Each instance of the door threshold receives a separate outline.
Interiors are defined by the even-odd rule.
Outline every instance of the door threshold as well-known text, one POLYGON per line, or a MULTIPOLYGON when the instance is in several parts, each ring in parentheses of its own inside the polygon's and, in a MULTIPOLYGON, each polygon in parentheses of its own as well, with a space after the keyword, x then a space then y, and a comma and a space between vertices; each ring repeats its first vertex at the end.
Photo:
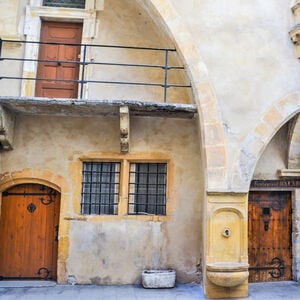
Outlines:
POLYGON ((51 281, 47 280, 48 281, 42 280, 0 280, 0 288, 24 288, 28 287, 30 288, 49 287, 56 286, 57 283, 55 281, 51 281))

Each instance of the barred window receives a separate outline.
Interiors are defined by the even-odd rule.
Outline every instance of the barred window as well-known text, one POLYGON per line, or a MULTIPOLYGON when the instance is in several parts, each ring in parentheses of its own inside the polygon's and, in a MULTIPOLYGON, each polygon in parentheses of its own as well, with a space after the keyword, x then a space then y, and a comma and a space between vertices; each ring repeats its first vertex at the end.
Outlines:
POLYGON ((117 214, 118 206, 119 191, 120 175, 120 169, 121 164, 116 162, 83 162, 82 190, 81 211, 82 214, 117 214))
POLYGON ((44 6, 57 7, 75 8, 79 8, 84 9, 85 7, 85 0, 44 0, 43 4, 44 6))
POLYGON ((129 182, 129 191, 128 214, 137 214, 166 215, 166 192, 167 170, 167 163, 130 163, 129 182))

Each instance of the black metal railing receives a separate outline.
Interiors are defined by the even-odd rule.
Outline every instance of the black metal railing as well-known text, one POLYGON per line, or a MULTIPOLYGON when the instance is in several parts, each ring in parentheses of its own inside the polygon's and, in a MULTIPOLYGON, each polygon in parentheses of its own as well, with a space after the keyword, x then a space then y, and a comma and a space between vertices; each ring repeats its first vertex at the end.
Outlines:
MULTIPOLYGON (((66 82, 75 82, 79 84, 79 96, 82 100, 84 92, 84 86, 89 83, 94 84, 103 84, 126 85, 160 87, 163 89, 163 102, 167 102, 167 92, 169 88, 191 88, 190 83, 169 83, 169 72, 172 70, 184 71, 184 66, 170 65, 170 53, 176 53, 176 48, 159 48, 143 47, 127 46, 105 45, 60 43, 52 42, 26 41, 4 40, 0 40, 0 61, 29 62, 45 62, 61 64, 73 64, 77 64, 81 67, 80 70, 79 79, 50 78, 46 78, 14 76, 5 76, 4 69, 0 64, 0 80, 6 79, 11 80, 30 80, 37 81, 41 80, 45 81, 66 82), (11 43, 32 44, 61 45, 79 47, 81 47, 80 60, 55 60, 43 59, 8 57, 2 56, 2 49, 3 43, 11 43), (86 78, 86 70, 89 65, 100 66, 110 66, 122 68, 128 68, 133 67, 147 69, 147 68, 156 69, 161 69, 163 72, 163 82, 146 82, 123 80, 99 80, 86 78), (131 50, 142 52, 153 51, 163 53, 163 62, 158 64, 138 63, 108 62, 102 61, 96 61, 93 59, 87 60, 87 52, 88 48, 131 50)), ((182 81, 186 81, 183 78, 182 81)))

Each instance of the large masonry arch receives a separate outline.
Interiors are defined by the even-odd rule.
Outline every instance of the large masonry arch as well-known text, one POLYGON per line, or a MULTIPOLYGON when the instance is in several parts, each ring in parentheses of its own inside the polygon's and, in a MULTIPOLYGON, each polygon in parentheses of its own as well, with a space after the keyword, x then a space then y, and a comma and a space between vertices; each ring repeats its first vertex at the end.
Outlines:
POLYGON ((190 79, 193 91, 195 104, 197 105, 199 116, 199 126, 201 134, 201 140, 205 163, 206 170, 207 190, 218 190, 226 188, 227 184, 227 162, 223 126, 218 115, 217 103, 213 88, 209 78, 207 69, 204 62, 198 52, 191 37, 190 33, 173 7, 169 0, 152 0, 147 2, 138 0, 138 3, 157 21, 172 38, 184 64, 190 79))
POLYGON ((234 171, 231 177, 231 185, 232 190, 243 192, 247 192, 249 190, 250 182, 252 178, 256 164, 259 158, 271 139, 276 133, 285 123, 296 115, 300 110, 300 92, 295 92, 288 95, 274 103, 265 113, 262 117, 260 123, 256 126, 255 130, 246 137, 240 148, 239 156, 235 161, 237 162, 235 166, 234 171))

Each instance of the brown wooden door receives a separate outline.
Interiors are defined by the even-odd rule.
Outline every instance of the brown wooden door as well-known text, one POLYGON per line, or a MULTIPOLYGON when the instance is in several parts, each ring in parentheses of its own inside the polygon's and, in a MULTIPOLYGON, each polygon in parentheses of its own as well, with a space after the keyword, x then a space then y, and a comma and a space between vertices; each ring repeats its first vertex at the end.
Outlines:
MULTIPOLYGON (((75 62, 79 60, 80 50, 80 46, 68 45, 45 44, 41 44, 39 52, 39 60, 45 60, 56 61, 54 62, 38 62, 37 78, 46 79, 51 79, 49 80, 36 80, 36 97, 62 98, 77 98, 78 94, 78 83, 70 81, 55 81, 55 79, 72 80, 78 80, 79 72, 79 64, 75 62)), ((72 44, 81 44, 82 24, 76 23, 48 22, 42 22, 40 42, 43 42, 72 44)))
POLYGON ((3 193, 1 207, 0 232, 0 277, 4 278, 23 278, 56 279, 57 259, 57 244, 60 198, 60 194, 49 187, 37 184, 23 184, 11 188, 3 193))
POLYGON ((266 192, 254 191, 249 193, 249 217, 248 228, 249 236, 248 249, 250 269, 249 282, 279 281, 292 280, 292 260, 291 237, 291 197, 290 192, 280 191, 274 191, 266 192))

